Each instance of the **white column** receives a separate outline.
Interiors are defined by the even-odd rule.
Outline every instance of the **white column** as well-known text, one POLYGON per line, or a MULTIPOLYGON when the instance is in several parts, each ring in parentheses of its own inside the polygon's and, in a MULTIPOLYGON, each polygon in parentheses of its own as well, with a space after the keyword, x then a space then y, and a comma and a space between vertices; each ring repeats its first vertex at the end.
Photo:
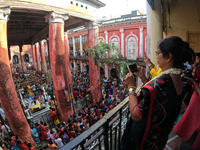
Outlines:
POLYGON ((108 67, 106 63, 105 66, 105 76, 108 80, 109 77, 108 76, 108 67))
POLYGON ((143 27, 140 27, 140 49, 139 58, 143 58, 143 27))
POLYGON ((72 37, 73 41, 73 54, 75 57, 75 41, 74 37, 72 37))
POLYGON ((82 41, 82 36, 80 36, 80 53, 81 57, 83 54, 82 41))
POLYGON ((104 32, 105 34, 106 42, 108 45, 108 31, 106 30, 104 32))
POLYGON ((76 64, 75 59, 73 63, 74 63, 74 71, 75 71, 77 67, 76 68, 76 64))
POLYGON ((121 53, 124 58, 124 29, 122 28, 120 29, 121 35, 121 53))
POLYGON ((81 60, 80 62, 80 67, 82 73, 83 71, 83 64, 81 60))

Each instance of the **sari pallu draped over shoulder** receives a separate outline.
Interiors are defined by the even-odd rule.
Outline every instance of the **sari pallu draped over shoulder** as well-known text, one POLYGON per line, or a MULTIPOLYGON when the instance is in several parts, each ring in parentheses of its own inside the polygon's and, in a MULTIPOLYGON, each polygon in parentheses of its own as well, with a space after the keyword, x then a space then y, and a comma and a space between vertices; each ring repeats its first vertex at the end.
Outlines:
POLYGON ((132 120, 131 117, 127 125, 127 127, 124 133, 122 140, 121 146, 120 150, 132 150, 136 149, 145 150, 151 149, 156 150, 162 150, 165 146, 168 139, 168 136, 171 131, 173 127, 174 122, 180 111, 181 102, 180 98, 177 94, 171 77, 167 74, 160 77, 150 82, 142 88, 140 93, 137 95, 138 100, 138 104, 136 108, 138 114, 142 116, 142 120, 137 122, 132 120), (127 144, 127 146, 123 145, 127 144))

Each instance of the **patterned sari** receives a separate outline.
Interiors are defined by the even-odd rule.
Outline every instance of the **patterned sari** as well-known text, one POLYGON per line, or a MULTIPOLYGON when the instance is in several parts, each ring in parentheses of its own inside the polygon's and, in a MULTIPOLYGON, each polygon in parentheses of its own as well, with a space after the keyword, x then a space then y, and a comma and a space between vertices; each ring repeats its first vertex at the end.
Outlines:
POLYGON ((147 150, 153 149, 154 150, 162 150, 165 146, 168 139, 168 136, 171 131, 173 127, 174 122, 180 111, 180 96, 178 96, 172 80, 170 75, 164 75, 152 81, 143 87, 141 91, 138 95, 139 102, 136 108, 138 114, 142 116, 142 120, 138 122, 134 121, 130 119, 122 139, 121 148, 119 149, 128 150, 132 150, 136 149, 147 150))

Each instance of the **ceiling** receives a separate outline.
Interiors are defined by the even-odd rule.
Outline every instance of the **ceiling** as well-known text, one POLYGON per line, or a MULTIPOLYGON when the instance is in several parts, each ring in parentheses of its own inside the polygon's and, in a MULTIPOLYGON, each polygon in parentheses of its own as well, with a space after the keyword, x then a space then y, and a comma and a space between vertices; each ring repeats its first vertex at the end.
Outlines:
MULTIPOLYGON (((9 16, 9 20, 7 25, 8 39, 8 44, 9 46, 16 45, 35 44, 35 43, 47 38, 48 38, 48 24, 49 23, 45 22, 45 16, 50 13, 49 12, 41 11, 24 11, 16 10, 18 11, 12 10, 11 9, 11 13, 9 16)), ((86 22, 89 21, 89 20, 76 17, 72 16, 69 16, 69 19, 65 21, 65 31, 81 26, 86 22)))

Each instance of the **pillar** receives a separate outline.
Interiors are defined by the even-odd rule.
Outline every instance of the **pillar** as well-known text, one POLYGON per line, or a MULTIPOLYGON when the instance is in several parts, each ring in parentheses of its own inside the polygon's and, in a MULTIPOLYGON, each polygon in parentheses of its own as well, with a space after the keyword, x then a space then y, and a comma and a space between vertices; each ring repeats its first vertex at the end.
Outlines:
POLYGON ((36 58, 37 70, 40 71, 41 71, 41 66, 39 52, 39 43, 36 43, 36 58))
POLYGON ((23 71, 27 70, 25 68, 24 62, 23 51, 22 45, 19 45, 20 55, 20 57, 22 69, 23 71))
POLYGON ((65 32, 64 39, 65 54, 66 62, 67 76, 67 80, 68 84, 72 83, 72 80, 70 67, 69 52, 69 51, 68 47, 69 49, 68 44, 68 34, 69 33, 65 32))
POLYGON ((73 110, 72 105, 70 99, 70 95, 69 90, 70 92, 68 81, 68 76, 66 66, 65 50, 64 45, 64 20, 65 20, 69 19, 67 15, 61 15, 54 12, 53 12, 46 16, 46 18, 49 23, 49 46, 51 65, 52 75, 53 79, 54 87, 57 97, 58 104, 61 116, 63 121, 67 122, 70 117, 70 115, 73 115, 73 110))
POLYGON ((40 44, 41 54, 42 68, 43 72, 46 73, 47 73, 47 67, 45 55, 44 42, 45 41, 41 41, 40 44))
POLYGON ((75 48, 75 41, 74 37, 72 37, 73 43, 73 55, 75 56, 76 49, 75 48))
POLYGON ((108 71, 108 66, 109 65, 105 64, 105 76, 107 80, 109 78, 108 71))
POLYGON ((74 66, 74 70, 75 72, 77 68, 76 64, 76 61, 74 59, 73 61, 74 66))
POLYGON ((51 65, 50 61, 50 57, 49 44, 49 39, 45 40, 47 41, 46 45, 47 44, 48 51, 48 55, 49 65, 49 70, 51 67, 50 63, 51 65))
MULTIPOLYGON (((92 103, 95 104, 96 104, 97 101, 98 103, 101 97, 100 80, 100 68, 97 64, 96 65, 93 61, 91 56, 88 57, 89 63, 89 72, 90 82, 92 97, 92 103)), ((96 24, 93 22, 89 22, 86 24, 85 25, 88 29, 88 47, 89 49, 93 47, 93 45, 98 43, 98 28, 97 24, 96 24)))
POLYGON ((80 65, 81 73, 83 72, 83 63, 84 62, 80 61, 80 65))
POLYGON ((35 45, 32 45, 32 50, 33 64, 33 68, 37 70, 36 56, 35 53, 36 55, 35 51, 36 53, 35 49, 35 45))
POLYGON ((147 36, 147 52, 148 58, 150 55, 151 61, 155 64, 157 64, 157 60, 156 57, 155 52, 157 49, 157 45, 159 41, 163 38, 163 24, 161 20, 162 20, 162 14, 161 5, 161 1, 159 0, 154 0, 154 9, 151 8, 148 2, 147 3, 147 36))
POLYGON ((143 60, 143 27, 141 27, 139 28, 140 32, 140 47, 139 58, 142 58, 143 60))
POLYGON ((80 53, 81 57, 83 54, 82 41, 82 36, 80 36, 80 53))
POLYGON ((0 85, 1 105, 5 113, 7 119, 13 131, 18 135, 24 140, 25 140, 26 136, 30 142, 34 144, 34 140, 32 138, 29 125, 25 117, 22 109, 18 99, 13 80, 10 69, 8 54, 7 43, 7 24, 8 16, 10 13, 10 9, 6 8, 2 8, 4 9, 0 9, 0 53, 1 51, 0 60, 0 85))
POLYGON ((124 58, 124 29, 122 28, 120 29, 121 35, 121 53, 124 58))
POLYGON ((106 30, 104 32, 105 34, 106 42, 108 45, 108 31, 106 30))

